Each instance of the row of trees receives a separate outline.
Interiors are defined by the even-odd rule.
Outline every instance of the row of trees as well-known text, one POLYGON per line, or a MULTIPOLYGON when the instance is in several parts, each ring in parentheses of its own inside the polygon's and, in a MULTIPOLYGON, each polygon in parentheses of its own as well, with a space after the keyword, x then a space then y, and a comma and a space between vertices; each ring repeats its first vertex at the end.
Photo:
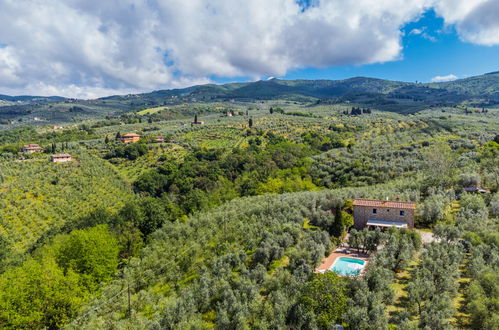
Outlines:
POLYGON ((456 296, 458 287, 457 280, 459 277, 459 267, 462 261, 462 247, 458 243, 443 241, 443 242, 430 244, 424 252, 422 256, 421 261, 412 277, 412 279, 408 286, 408 299, 413 308, 412 312, 416 314, 419 318, 419 324, 420 328, 443 329, 450 327, 450 319, 453 315, 455 311, 453 307, 453 298, 456 296))
POLYGON ((499 321, 499 307, 497 303, 497 298, 499 294, 499 246, 497 238, 497 233, 489 231, 483 231, 479 233, 474 233, 468 232, 465 236, 472 245, 467 275, 471 277, 472 280, 466 292, 466 310, 471 316, 471 326, 475 329, 495 329, 499 321))
POLYGON ((179 217, 175 215, 175 204, 150 197, 131 199, 116 214, 103 207, 99 208, 87 215, 67 223, 57 230, 53 230, 44 240, 45 244, 38 242, 39 248, 17 266, 2 267, 10 248, 1 235, 0 240, 0 328, 59 328, 73 318, 77 313, 99 289, 102 283, 111 280, 119 268, 125 266, 131 258, 138 255, 152 233, 164 225, 166 221, 174 221, 179 217))
POLYGON ((373 242, 384 245, 383 249, 375 253, 371 258, 365 276, 361 278, 353 279, 351 285, 347 311, 344 318, 349 327, 353 329, 382 329, 388 327, 388 322, 386 310, 386 306, 392 303, 394 297, 394 293, 391 286, 395 273, 405 269, 421 246, 421 237, 415 232, 410 230, 390 228, 386 233, 364 230, 360 232, 354 233, 358 238, 352 241, 360 240, 360 245, 366 248, 369 246, 371 250, 376 250, 377 246, 373 242))
POLYGON ((327 211, 331 205, 331 197, 325 194, 299 193, 298 194, 277 196, 269 195, 234 200, 208 212, 193 215, 186 221, 168 222, 150 237, 150 242, 141 259, 131 259, 123 278, 118 278, 106 289, 101 301, 105 311, 112 309, 119 313, 92 315, 81 323, 70 325, 79 328, 94 328, 108 322, 121 326, 147 328, 155 325, 168 328, 202 327, 236 328, 248 326, 258 328, 281 327, 293 322, 292 309, 304 287, 310 280, 313 269, 332 245, 325 227, 334 220, 334 215, 327 211), (129 308, 125 299, 108 300, 127 283, 131 283, 131 302, 132 316, 124 319, 118 315, 129 308), (303 229, 304 216, 308 218, 317 228, 303 229), (152 306, 164 306, 158 310, 152 306), (171 256, 166 261, 162 256, 171 256))

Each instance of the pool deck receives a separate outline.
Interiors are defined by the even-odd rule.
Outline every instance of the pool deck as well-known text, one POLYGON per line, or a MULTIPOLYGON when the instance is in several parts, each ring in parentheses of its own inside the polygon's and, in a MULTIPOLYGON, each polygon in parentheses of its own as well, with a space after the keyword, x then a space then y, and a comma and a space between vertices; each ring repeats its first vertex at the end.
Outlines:
MULTIPOLYGON (((354 258, 359 259, 366 261, 365 267, 361 272, 359 276, 363 275, 368 264, 369 254, 361 253, 351 249, 347 248, 338 248, 327 257, 323 259, 321 264, 313 271, 316 273, 323 273, 329 270, 337 258, 344 257, 354 258)), ((338 275, 341 276, 343 275, 338 275)))

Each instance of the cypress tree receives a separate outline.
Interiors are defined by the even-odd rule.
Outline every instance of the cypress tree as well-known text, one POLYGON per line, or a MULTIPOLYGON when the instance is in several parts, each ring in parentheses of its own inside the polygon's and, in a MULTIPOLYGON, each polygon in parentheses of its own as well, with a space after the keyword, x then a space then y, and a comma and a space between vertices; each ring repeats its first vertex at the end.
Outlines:
POLYGON ((332 223, 329 231, 332 236, 337 237, 341 237, 341 235, 343 231, 343 223, 342 206, 343 205, 339 204, 335 207, 335 215, 334 222, 332 223))

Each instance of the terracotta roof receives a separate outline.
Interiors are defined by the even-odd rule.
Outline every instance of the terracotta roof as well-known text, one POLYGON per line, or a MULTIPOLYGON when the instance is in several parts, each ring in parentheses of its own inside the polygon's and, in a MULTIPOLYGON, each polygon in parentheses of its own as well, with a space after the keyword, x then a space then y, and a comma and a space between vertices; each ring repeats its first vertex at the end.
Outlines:
POLYGON ((139 137, 141 136, 135 133, 129 133, 122 136, 123 137, 139 137))
POLYGON ((380 207, 387 207, 391 208, 408 209, 415 209, 416 207, 416 203, 414 202, 410 202, 390 201, 382 200, 360 199, 356 199, 352 202, 354 206, 359 206, 380 207))
POLYGON ((22 149, 27 150, 43 150, 43 148, 42 148, 37 144, 31 144, 27 145, 24 145, 22 149))

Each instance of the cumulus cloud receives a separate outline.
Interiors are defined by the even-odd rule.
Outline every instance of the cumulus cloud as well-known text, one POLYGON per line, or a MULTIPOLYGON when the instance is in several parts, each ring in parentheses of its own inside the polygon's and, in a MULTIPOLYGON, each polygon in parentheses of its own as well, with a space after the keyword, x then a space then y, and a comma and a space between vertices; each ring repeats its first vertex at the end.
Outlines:
POLYGON ((450 24, 455 25, 457 31, 462 40, 476 44, 490 46, 499 45, 499 1, 495 0, 436 0, 434 5, 436 13, 445 19, 446 24, 450 24))
POLYGON ((458 79, 458 77, 456 75, 452 74, 447 74, 449 75, 441 76, 436 76, 431 79, 431 82, 443 82, 452 81, 458 79))
POLYGON ((377 63, 395 60, 401 57, 401 27, 417 18, 438 1, 438 12, 455 25, 465 40, 478 43, 493 42, 494 34, 488 28, 496 23, 488 13, 488 23, 470 24, 489 6, 495 8, 491 1, 480 0, 481 6, 469 8, 464 5, 459 15, 449 10, 453 2, 444 0, 320 0, 308 1, 284 0, 147 0, 65 0, 2 0, 0 4, 0 92, 92 97, 116 93, 139 92, 154 89, 181 87, 210 81, 210 77, 247 77, 254 79, 269 76, 282 76, 291 69, 303 67, 325 67, 339 65, 377 63))

